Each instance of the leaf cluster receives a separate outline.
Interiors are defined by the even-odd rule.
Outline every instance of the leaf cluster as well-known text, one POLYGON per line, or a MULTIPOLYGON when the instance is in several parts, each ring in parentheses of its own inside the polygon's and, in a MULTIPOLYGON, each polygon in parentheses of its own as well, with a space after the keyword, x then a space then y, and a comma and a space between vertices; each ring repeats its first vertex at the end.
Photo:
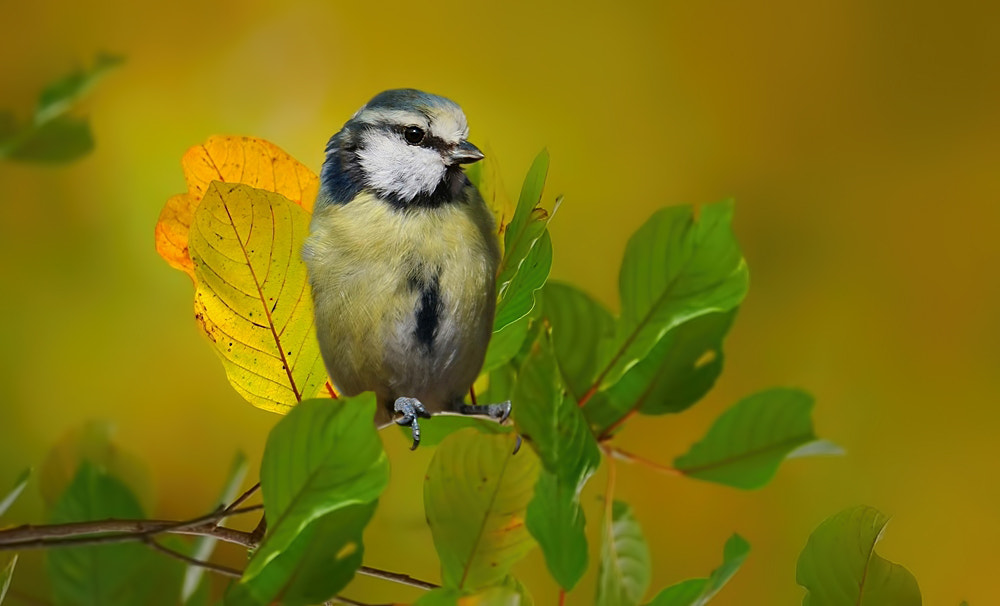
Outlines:
MULTIPOLYGON (((620 313, 616 315, 580 289, 548 280, 553 247, 547 228, 561 200, 546 209, 542 203, 549 158, 544 150, 529 168, 516 205, 509 204, 490 164, 469 171, 496 216, 504 251, 497 278, 497 313, 479 387, 479 401, 513 401, 513 429, 481 419, 442 415, 425 423, 423 445, 434 450, 423 487, 424 510, 441 566, 441 584, 418 599, 418 605, 532 604, 530 593, 512 574, 514 565, 537 545, 562 592, 573 591, 588 570, 595 569, 597 605, 706 605, 738 570, 751 548, 737 533, 724 544, 722 564, 706 577, 679 581, 649 597, 653 563, 640 523, 628 504, 615 495, 615 464, 624 460, 676 475, 747 490, 765 487, 787 457, 839 453, 812 430, 812 396, 798 389, 772 388, 747 396, 724 411, 702 436, 668 465, 619 448, 619 432, 635 418, 681 413, 705 397, 722 371, 724 340, 749 286, 748 268, 731 229, 733 203, 669 207, 656 212, 630 239, 619 272, 620 313), (580 493, 601 466, 607 469, 607 486, 600 509, 600 561, 589 563, 587 512, 580 493)), ((245 137, 214 137, 183 157, 189 192, 169 199, 156 226, 156 249, 172 266, 189 274, 195 285, 194 318, 221 360, 231 384, 250 404, 285 414, 270 433, 261 464, 260 488, 266 515, 244 570, 235 572, 222 600, 228 605, 313 604, 335 599, 363 566, 363 534, 390 479, 388 460, 373 421, 376 403, 372 394, 338 399, 324 372, 316 342, 305 268, 299 256, 318 179, 272 143, 245 137)), ((48 561, 55 603, 208 603, 203 571, 214 541, 211 532, 194 542, 140 534, 157 552, 138 544, 97 544, 52 552, 48 561)), ((886 518, 870 508, 835 515, 816 530, 799 559, 797 581, 809 590, 803 604, 919 604, 919 592, 909 573, 873 554, 886 518)), ((130 460, 108 446, 106 431, 87 430, 56 451, 47 468, 51 522, 143 517, 141 474, 130 460)), ((236 461, 222 504, 232 500, 246 466, 236 461)), ((15 559, 0 574, 0 599, 13 570, 15 559)), ((0 513, 25 485, 23 479, 0 505, 0 513)))

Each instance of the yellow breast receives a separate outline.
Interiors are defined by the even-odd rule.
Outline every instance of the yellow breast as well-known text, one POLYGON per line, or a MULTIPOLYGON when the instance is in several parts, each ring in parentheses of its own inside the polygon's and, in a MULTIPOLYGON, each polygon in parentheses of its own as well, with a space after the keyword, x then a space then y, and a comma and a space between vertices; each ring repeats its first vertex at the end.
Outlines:
POLYGON ((479 371, 491 331, 495 301, 495 273, 500 257, 491 215, 474 189, 469 187, 468 199, 431 208, 398 209, 366 193, 346 204, 317 208, 303 254, 310 274, 316 314, 317 333, 327 369, 338 388, 347 394, 374 389, 384 405, 401 396, 417 397, 432 411, 451 407, 465 394, 479 371))

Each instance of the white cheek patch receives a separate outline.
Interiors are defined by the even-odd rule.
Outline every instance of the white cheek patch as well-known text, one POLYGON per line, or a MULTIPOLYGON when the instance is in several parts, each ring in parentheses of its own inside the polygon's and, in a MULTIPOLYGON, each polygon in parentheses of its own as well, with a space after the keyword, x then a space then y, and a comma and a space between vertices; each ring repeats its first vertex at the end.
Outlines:
POLYGON ((420 194, 429 194, 433 192, 444 177, 447 167, 437 151, 406 143, 392 134, 379 131, 368 131, 362 135, 362 145, 357 153, 369 187, 378 191, 396 195, 408 202, 420 194))

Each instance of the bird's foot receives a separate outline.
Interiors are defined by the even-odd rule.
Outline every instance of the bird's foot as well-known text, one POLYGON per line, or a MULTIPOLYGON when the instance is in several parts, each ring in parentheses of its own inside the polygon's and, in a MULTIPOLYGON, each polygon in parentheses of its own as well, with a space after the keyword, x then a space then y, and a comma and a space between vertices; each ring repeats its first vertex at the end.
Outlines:
POLYGON ((509 400, 505 402, 485 405, 462 405, 458 408, 458 412, 464 415, 484 415, 496 420, 500 424, 504 423, 509 417, 511 410, 511 403, 509 400))
MULTIPOLYGON (((509 400, 499 403, 484 405, 461 405, 458 409, 459 413, 465 415, 484 415, 496 420, 499 424, 503 424, 509 417, 512 408, 511 403, 509 400)), ((520 449, 522 442, 521 436, 518 433, 516 443, 512 454, 516 454, 520 449)))
POLYGON ((400 397, 395 401, 394 410, 402 415, 402 416, 394 420, 398 425, 411 427, 413 442, 410 450, 415 450, 418 446, 420 442, 420 430, 418 418, 430 419, 431 415, 420 401, 415 398, 405 397, 400 397))

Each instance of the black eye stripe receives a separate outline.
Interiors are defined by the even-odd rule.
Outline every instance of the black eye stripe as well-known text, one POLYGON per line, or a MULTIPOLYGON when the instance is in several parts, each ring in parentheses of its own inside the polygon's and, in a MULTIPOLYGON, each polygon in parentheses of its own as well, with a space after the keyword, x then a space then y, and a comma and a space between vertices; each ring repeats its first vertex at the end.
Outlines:
POLYGON ((437 136, 430 134, 421 127, 412 125, 399 125, 387 128, 388 130, 396 132, 401 138, 409 144, 440 151, 448 150, 451 147, 445 140, 437 136), (406 137, 406 130, 412 127, 416 127, 425 132, 422 138, 418 143, 411 143, 406 137))
POLYGON ((420 146, 431 148, 440 151, 444 150, 449 147, 446 142, 442 139, 438 137, 431 135, 426 135, 420 146))

